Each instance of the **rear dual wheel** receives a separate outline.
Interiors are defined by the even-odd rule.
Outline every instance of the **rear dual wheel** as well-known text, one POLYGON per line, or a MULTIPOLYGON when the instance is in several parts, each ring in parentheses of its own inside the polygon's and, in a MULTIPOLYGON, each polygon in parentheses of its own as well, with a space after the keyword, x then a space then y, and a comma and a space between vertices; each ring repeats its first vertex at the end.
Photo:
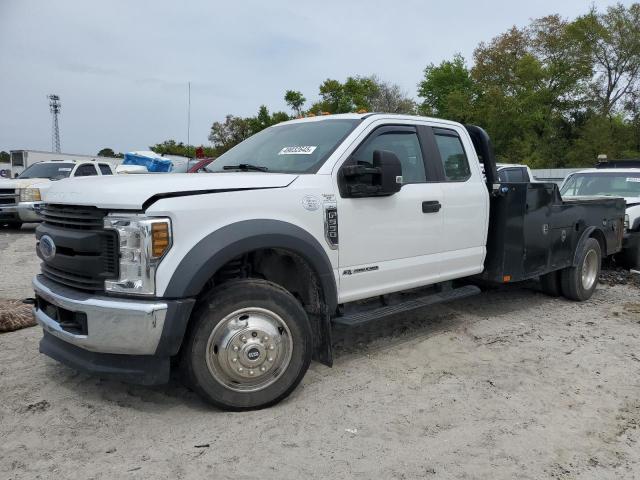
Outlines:
POLYGON ((551 272, 540 277, 540 281, 543 292, 548 295, 556 297, 562 295, 569 299, 577 301, 584 301, 590 298, 596 289, 600 272, 602 255, 599 242, 593 238, 589 238, 583 246, 576 266, 563 269, 559 271, 551 272))
POLYGON ((183 368, 190 384, 204 399, 221 408, 229 410, 244 410, 262 408, 275 404, 290 394, 302 379, 310 364, 312 349, 311 330, 306 313, 296 298, 278 285, 262 280, 247 279, 230 282, 216 288, 194 313, 194 318, 183 353, 183 368))

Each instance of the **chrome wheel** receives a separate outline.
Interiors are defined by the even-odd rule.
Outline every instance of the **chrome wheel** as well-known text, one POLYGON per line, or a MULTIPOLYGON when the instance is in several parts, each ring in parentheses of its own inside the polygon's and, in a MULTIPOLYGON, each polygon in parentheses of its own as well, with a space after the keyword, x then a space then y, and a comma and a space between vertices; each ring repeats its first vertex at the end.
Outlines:
POLYGON ((264 389, 277 381, 286 370, 289 364, 293 347, 293 341, 288 327, 281 317, 271 311, 260 308, 244 308, 230 314, 217 324, 208 339, 206 350, 206 360, 209 371, 216 380, 232 390, 240 392, 253 392, 264 389))
POLYGON ((585 256, 582 267, 581 277, 582 285, 584 290, 590 290, 593 286, 596 281, 599 268, 599 260, 597 252, 594 250, 589 250, 585 256))

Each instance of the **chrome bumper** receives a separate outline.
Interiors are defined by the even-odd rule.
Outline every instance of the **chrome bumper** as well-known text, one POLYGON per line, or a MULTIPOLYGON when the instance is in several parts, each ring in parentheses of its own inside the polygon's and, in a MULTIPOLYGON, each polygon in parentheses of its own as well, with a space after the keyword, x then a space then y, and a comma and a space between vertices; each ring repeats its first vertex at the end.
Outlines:
POLYGON ((27 223, 30 222, 38 222, 42 221, 42 217, 40 216, 39 212, 44 202, 20 202, 17 207, 17 210, 20 221, 27 223))
POLYGON ((19 216, 18 215, 18 209, 16 204, 12 205, 4 206, 0 205, 0 219, 13 219, 18 220, 19 216))
POLYGON ((32 282, 36 295, 55 306, 73 312, 80 312, 86 314, 87 326, 87 335, 82 335, 71 333, 63 329, 56 319, 50 317, 36 305, 33 310, 36 319, 46 332, 68 343, 92 352, 135 355, 151 355, 155 354, 163 332, 168 306, 165 302, 154 300, 145 301, 141 300, 119 299, 103 296, 98 296, 61 286, 40 275, 36 275, 32 282))

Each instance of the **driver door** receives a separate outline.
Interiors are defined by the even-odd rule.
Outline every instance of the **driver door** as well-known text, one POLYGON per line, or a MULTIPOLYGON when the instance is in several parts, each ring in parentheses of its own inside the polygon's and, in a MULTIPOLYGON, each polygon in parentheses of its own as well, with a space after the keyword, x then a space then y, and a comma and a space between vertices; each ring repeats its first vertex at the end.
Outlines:
POLYGON ((360 198, 347 198, 337 195, 339 238, 339 302, 346 302, 437 282, 440 275, 438 263, 440 253, 444 248, 442 236, 443 222, 442 210, 443 194, 441 187, 434 175, 434 169, 425 161, 424 146, 427 140, 416 125, 387 125, 374 128, 345 162, 371 163, 374 150, 385 150, 393 152, 399 158, 402 168, 402 187, 398 192, 388 196, 376 196, 360 198))

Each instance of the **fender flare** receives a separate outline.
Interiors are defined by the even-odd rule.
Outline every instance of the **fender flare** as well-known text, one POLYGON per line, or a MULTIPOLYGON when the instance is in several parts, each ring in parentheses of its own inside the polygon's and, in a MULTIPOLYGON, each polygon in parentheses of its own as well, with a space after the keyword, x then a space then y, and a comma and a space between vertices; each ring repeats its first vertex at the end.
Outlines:
POLYGON ((573 257, 572 266, 577 267, 579 263, 580 258, 579 258, 585 243, 592 235, 596 231, 600 232, 602 236, 605 243, 604 248, 602 252, 602 258, 606 257, 607 253, 606 244, 606 237, 598 228, 594 226, 590 226, 583 232, 576 246, 573 257))
POLYGON ((321 244, 307 231, 293 224, 284 221, 264 219, 242 221, 227 225, 209 234, 198 242, 181 261, 172 276, 163 294, 164 298, 185 298, 197 296, 217 270, 234 258, 251 251, 266 248, 280 248, 289 250, 298 254, 308 262, 318 276, 323 296, 328 312, 333 312, 337 307, 337 288, 331 263, 321 244))

